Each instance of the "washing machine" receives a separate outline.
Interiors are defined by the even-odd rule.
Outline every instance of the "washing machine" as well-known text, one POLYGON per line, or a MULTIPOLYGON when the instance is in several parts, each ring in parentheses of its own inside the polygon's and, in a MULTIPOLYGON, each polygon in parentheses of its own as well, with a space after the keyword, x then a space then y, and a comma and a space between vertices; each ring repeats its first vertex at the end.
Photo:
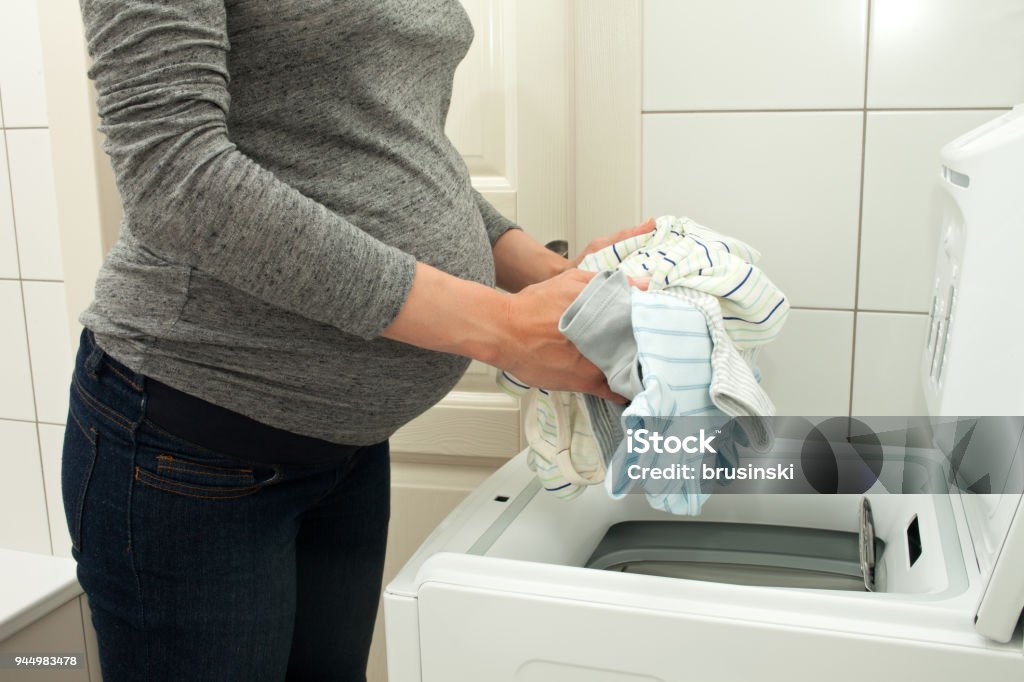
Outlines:
MULTIPOLYGON (((939 170, 935 223, 941 235, 921 376, 931 416, 905 431, 918 436, 880 444, 876 482, 861 492, 840 494, 714 494, 697 517, 676 517, 652 509, 642 494, 612 500, 599 485, 568 503, 543 492, 520 453, 467 497, 433 533, 386 588, 384 600, 390 682, 612 682, 776 680, 850 682, 869 680, 1024 680, 1021 616, 1024 598, 1024 357, 1020 351, 1024 327, 1024 300, 1017 278, 1024 250, 1024 107, 1019 107, 944 147, 939 170)), ((775 440, 778 451, 801 452, 802 442, 782 429, 775 440)))

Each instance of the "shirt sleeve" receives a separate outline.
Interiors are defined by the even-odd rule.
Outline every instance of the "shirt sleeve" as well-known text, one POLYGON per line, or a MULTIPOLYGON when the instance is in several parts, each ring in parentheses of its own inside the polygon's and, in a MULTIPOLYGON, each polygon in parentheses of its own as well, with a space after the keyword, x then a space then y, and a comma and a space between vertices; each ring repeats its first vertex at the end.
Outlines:
POLYGON ((503 215, 488 201, 477 191, 474 188, 473 193, 486 228, 491 246, 493 246, 502 235, 508 230, 514 228, 520 228, 517 224, 507 218, 503 215))
POLYGON ((227 121, 229 107, 225 0, 81 0, 88 47, 93 63, 89 75, 95 81, 105 149, 112 162, 128 225, 141 245, 165 259, 193 267, 269 303, 364 338, 373 338, 391 323, 403 305, 411 287, 416 265, 414 257, 373 237, 284 182, 237 149, 230 136, 227 121))

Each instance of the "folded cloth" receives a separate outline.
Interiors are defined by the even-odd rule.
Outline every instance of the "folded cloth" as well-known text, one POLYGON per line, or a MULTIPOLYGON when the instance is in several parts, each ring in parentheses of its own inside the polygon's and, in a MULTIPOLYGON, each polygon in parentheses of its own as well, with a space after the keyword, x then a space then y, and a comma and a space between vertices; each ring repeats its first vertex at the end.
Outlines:
POLYGON ((774 441, 773 434, 766 418, 776 414, 776 407, 760 384, 753 358, 758 349, 749 349, 745 352, 751 359, 745 359, 726 332, 720 307, 717 298, 703 292, 683 287, 671 287, 658 291, 679 299, 693 306, 703 314, 713 346, 710 359, 712 375, 709 391, 711 401, 726 415, 739 418, 739 425, 745 431, 748 444, 757 452, 766 452, 770 450, 774 441))
MULTIPOLYGON (((561 317, 559 328, 591 362, 604 372, 613 391, 631 399, 642 390, 631 321, 632 309, 629 281, 623 268, 598 273, 561 317)), ((760 386, 751 362, 744 359, 729 335, 718 299, 708 293, 682 285, 665 286, 662 279, 662 286, 654 289, 689 302, 703 313, 713 347, 711 358, 712 375, 709 392, 712 403, 728 416, 748 418, 742 421, 751 446, 760 451, 769 450, 774 438, 761 417, 775 415, 774 404, 760 386)), ((585 402, 593 433, 606 463, 610 460, 624 435, 620 424, 623 408, 615 403, 587 395, 585 402)), ((735 240, 731 244, 716 240, 722 247, 751 252, 750 248, 735 240)), ((676 227, 680 219, 661 218, 660 229, 676 227)), ((614 245, 598 253, 611 254, 620 253, 614 245)), ((756 353, 758 346, 745 351, 749 357, 756 353)), ((629 255, 623 262, 634 262, 629 255)), ((592 265, 585 260, 583 266, 592 265)))
MULTIPOLYGON (((595 364, 605 375, 611 390, 630 400, 643 390, 639 374, 636 343, 632 332, 631 289, 628 279, 623 271, 605 271, 597 273, 562 316, 559 323, 559 330, 575 345, 582 355, 595 364)), ((593 434, 604 462, 609 462, 623 437, 621 426, 623 406, 591 395, 585 395, 584 402, 593 434)))
POLYGON ((572 341, 581 354, 602 370, 612 391, 630 400, 643 389, 640 379, 636 360, 637 346, 633 336, 631 318, 631 288, 624 270, 598 272, 560 318, 558 330, 572 341))
MULTIPOLYGON (((672 418, 700 416, 728 418, 710 399, 713 345, 704 313, 691 303, 664 293, 632 290, 632 327, 637 346, 643 389, 623 412, 622 421, 624 430, 647 429, 667 437, 682 424, 672 418)), ((637 461, 636 455, 621 450, 620 457, 615 459, 605 480, 608 492, 613 497, 621 496, 639 483, 648 495, 648 501, 652 506, 676 514, 697 515, 709 495, 701 490, 700 478, 673 481, 655 480, 634 481, 628 475, 629 466, 637 461)), ((670 456, 675 463, 698 465, 705 454, 697 453, 670 456)), ((644 463, 658 467, 659 454, 644 463)), ((683 438, 692 434, 676 434, 683 438)))
MULTIPOLYGON (((613 460, 620 464, 626 425, 647 418, 701 415, 737 418, 722 442, 733 450, 718 457, 726 464, 735 459, 735 442, 763 451, 771 447, 772 434, 762 417, 773 415, 776 408, 761 387, 754 359, 759 348, 777 335, 788 313, 788 301, 754 264, 761 254, 740 240, 721 235, 686 218, 659 217, 654 231, 614 244, 585 258, 579 268, 600 271, 563 315, 558 328, 605 374, 612 390, 634 401, 628 408, 595 397, 544 391, 526 386, 502 371, 497 383, 513 394, 526 395, 524 424, 530 446, 528 461, 548 491, 565 498, 576 497, 585 486, 605 481, 610 494, 623 484, 605 473, 613 460), (645 359, 638 343, 644 335, 687 338, 687 344, 664 344, 673 351, 698 353, 684 362, 657 351, 645 359), (649 294, 666 298, 651 299, 629 286, 628 277, 650 277, 649 294), (645 372, 656 372, 649 383, 645 372)), ((706 496, 691 485, 686 491, 645 489, 653 507, 683 514, 698 514, 706 496)))
POLYGON ((536 474, 545 490, 563 499, 571 499, 579 495, 587 487, 602 482, 606 471, 605 462, 593 433, 582 394, 547 390, 526 386, 505 372, 499 372, 498 385, 514 396, 523 398, 524 430, 528 445, 527 464, 536 474))

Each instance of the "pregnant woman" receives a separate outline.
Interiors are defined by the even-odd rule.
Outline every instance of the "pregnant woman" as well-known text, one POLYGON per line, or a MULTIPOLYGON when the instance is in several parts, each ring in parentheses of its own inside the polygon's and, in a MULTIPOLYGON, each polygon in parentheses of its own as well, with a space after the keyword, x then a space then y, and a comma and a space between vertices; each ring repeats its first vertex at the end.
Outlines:
MULTIPOLYGON (((388 437, 448 393, 474 358, 510 371, 529 384, 613 397, 602 374, 557 332, 557 319, 591 277, 535 242, 473 191, 465 164, 443 132, 455 69, 471 44, 473 29, 458 0, 81 0, 102 129, 124 207, 121 235, 99 274, 73 377, 63 468, 63 494, 81 583, 88 594, 106 680, 362 680, 379 594, 389 512, 388 437)), ((599 239, 585 253, 651 225, 599 239)))

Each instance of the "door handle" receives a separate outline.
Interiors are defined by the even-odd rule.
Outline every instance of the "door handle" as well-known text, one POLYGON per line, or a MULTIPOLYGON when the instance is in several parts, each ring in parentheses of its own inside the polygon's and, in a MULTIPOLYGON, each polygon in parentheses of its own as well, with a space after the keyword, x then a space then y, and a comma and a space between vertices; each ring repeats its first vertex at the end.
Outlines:
POLYGON ((544 245, 545 247, 563 257, 568 258, 569 246, 566 240, 559 239, 557 240, 553 240, 544 245))

